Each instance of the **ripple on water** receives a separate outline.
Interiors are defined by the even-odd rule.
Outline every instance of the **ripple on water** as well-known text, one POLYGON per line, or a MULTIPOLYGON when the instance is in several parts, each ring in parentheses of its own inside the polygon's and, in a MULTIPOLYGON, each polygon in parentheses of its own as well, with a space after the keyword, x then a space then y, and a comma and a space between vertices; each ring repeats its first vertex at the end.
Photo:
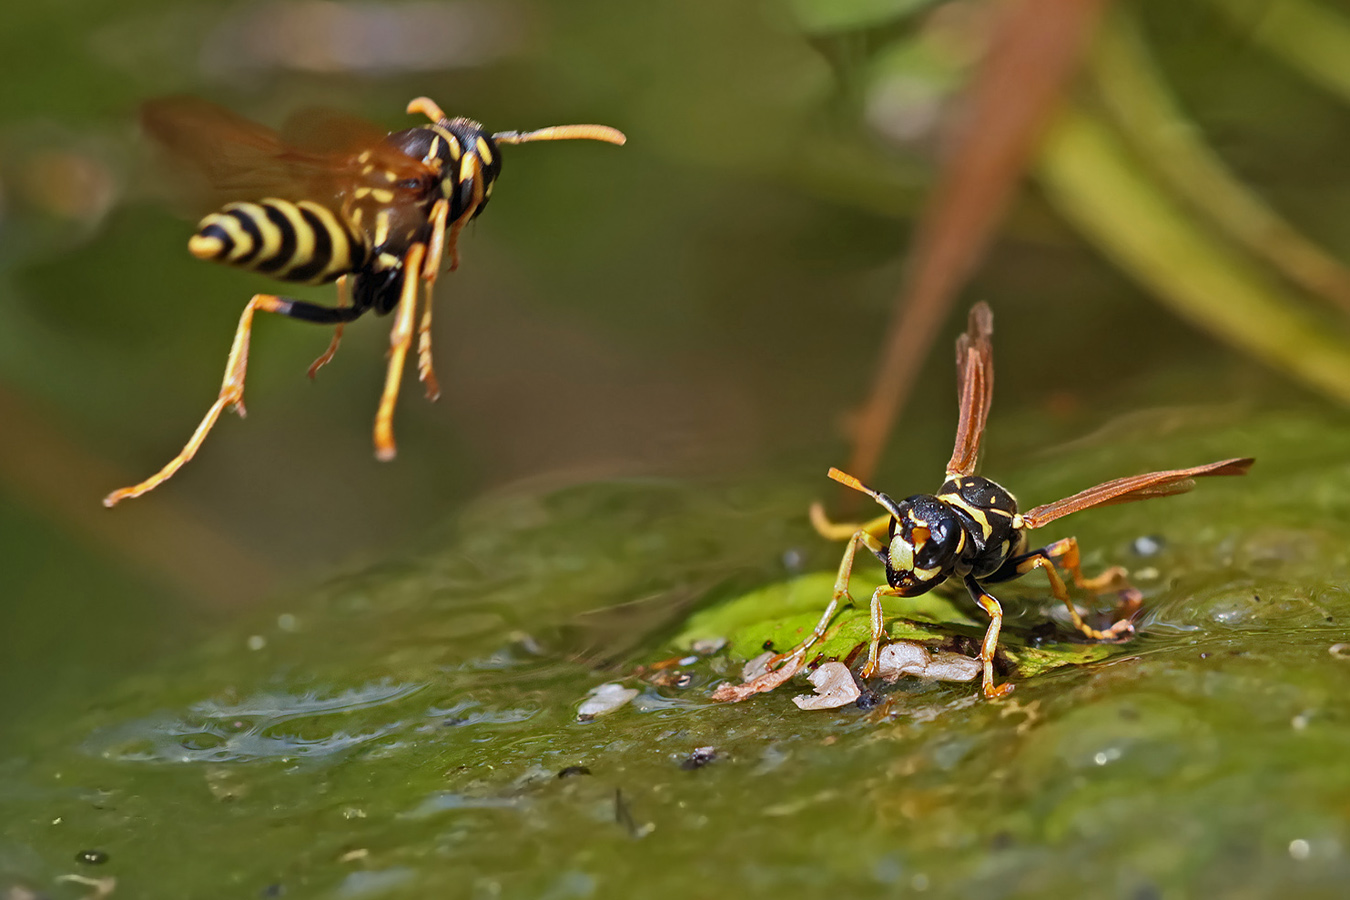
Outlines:
POLYGON ((352 729, 337 727, 342 721, 330 717, 355 713, 397 703, 424 689, 427 684, 379 682, 331 694, 311 690, 301 693, 267 692, 233 703, 205 700, 191 705, 185 714, 159 713, 99 730, 84 743, 85 751, 119 762, 162 763, 211 763, 258 760, 327 757, 384 738, 407 727, 405 719, 371 723, 352 729))

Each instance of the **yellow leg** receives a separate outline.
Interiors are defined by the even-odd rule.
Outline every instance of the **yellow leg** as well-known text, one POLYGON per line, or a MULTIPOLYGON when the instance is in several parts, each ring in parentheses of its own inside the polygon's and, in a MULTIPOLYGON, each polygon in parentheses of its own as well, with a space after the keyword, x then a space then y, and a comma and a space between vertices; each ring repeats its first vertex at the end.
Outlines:
POLYGON ((1070 537, 1055 542, 1044 548, 1044 552, 1053 562, 1069 571, 1075 583, 1079 588, 1098 594, 1110 591, 1118 591, 1132 589, 1127 579, 1128 572, 1123 568, 1118 566, 1110 567, 1097 576, 1090 578, 1085 578, 1081 570, 1080 553, 1076 538, 1070 537))
POLYGON ((1075 628, 1085 635, 1095 640, 1118 640, 1124 634, 1133 633, 1133 624, 1128 617, 1118 619, 1109 629, 1101 630, 1089 626, 1082 618, 1071 598, 1064 582, 1057 572, 1053 563, 1048 557, 1034 556, 1027 561, 1027 571, 1035 567, 1044 570, 1050 583, 1052 594, 1065 605, 1075 628))
POLYGON ((472 219, 484 200, 484 192, 480 158, 474 153, 463 156, 459 178, 462 185, 466 179, 472 181, 472 198, 468 206, 449 227, 447 240, 450 271, 455 271, 459 265, 459 258, 457 246, 459 236, 466 224, 472 219))
POLYGON ((809 515, 812 526, 822 537, 831 540, 848 540, 857 530, 865 531, 876 538, 881 539, 887 536, 891 519, 890 513, 885 514, 865 523, 856 524, 832 522, 827 516, 821 503, 815 502, 810 506, 809 515))
POLYGON ((241 316, 232 345, 219 395, 183 449, 157 473, 141 483, 114 491, 104 498, 104 506, 111 507, 125 499, 137 497, 153 489, 171 477, 195 455, 223 411, 232 406, 242 418, 246 413, 243 396, 253 316, 256 310, 285 314, 290 308, 290 303, 276 296, 259 294, 253 297, 246 306, 241 316))
POLYGON ((857 548, 861 543, 875 552, 883 546, 864 530, 858 530, 852 536, 841 559, 831 600, 812 632, 806 639, 791 650, 780 654, 770 661, 770 668, 778 668, 780 664, 795 657, 803 656, 809 648, 824 636, 832 619, 842 602, 853 602, 849 592, 849 583, 857 548))
MULTIPOLYGON (((308 370, 308 376, 311 380, 315 378, 319 370, 331 361, 339 346, 344 331, 345 323, 338 323, 327 349, 311 365, 308 370)), ((349 304, 349 276, 343 275, 337 281, 338 302, 336 307, 343 308, 349 304)))
POLYGON ((898 591, 888 585, 883 585, 876 588, 871 599, 870 612, 871 634, 867 661, 860 673, 863 678, 869 678, 875 673, 878 663, 880 642, 884 636, 884 621, 881 600, 882 596, 899 596, 898 591))
POLYGON ((431 336, 433 295, 434 285, 441 268, 446 238, 446 224, 449 208, 448 200, 441 199, 434 205, 430 216, 432 231, 421 275, 425 288, 422 317, 418 329, 418 360, 419 380, 424 384, 427 398, 433 401, 440 397, 440 388, 433 369, 431 336))
POLYGON ((982 642, 980 656, 983 668, 982 692, 986 699, 995 699, 1005 696, 1013 690, 1014 686, 1010 684, 997 685, 994 680, 993 662, 1003 619, 1003 614, 1000 603, 972 578, 968 576, 966 580, 967 588, 976 602, 990 618, 990 624, 982 642))
POLYGON ((861 542, 871 549, 877 549, 881 546, 866 532, 860 530, 850 539, 840 564, 832 599, 810 635, 790 651, 778 654, 768 661, 763 672, 752 680, 741 685, 723 684, 712 696, 713 700, 737 702, 758 693, 774 689, 790 678, 800 669, 810 648, 825 635, 832 619, 842 600, 852 601, 847 590, 856 549, 861 542))
POLYGON ((404 257, 404 278, 400 300, 390 338, 390 351, 386 381, 377 412, 374 430, 374 442, 377 458, 382 461, 392 460, 397 452, 392 429, 392 420, 407 354, 412 342, 420 271, 427 250, 424 244, 414 243, 404 257))
POLYGON ((1131 620, 1142 605, 1142 595, 1127 582, 1125 569, 1118 567, 1111 567, 1096 577, 1086 578, 1082 575, 1079 549, 1075 538, 1070 537, 1055 542, 1040 550, 1034 551, 1015 565, 1019 574, 1029 573, 1034 568, 1042 569, 1046 572, 1054 597, 1065 604, 1075 629, 1095 640, 1118 640, 1135 631, 1131 620), (1072 601, 1065 584, 1056 569, 1056 564, 1068 570, 1078 588, 1097 594, 1115 591, 1119 593, 1121 598, 1116 611, 1116 620, 1107 630, 1095 629, 1085 623, 1072 601))

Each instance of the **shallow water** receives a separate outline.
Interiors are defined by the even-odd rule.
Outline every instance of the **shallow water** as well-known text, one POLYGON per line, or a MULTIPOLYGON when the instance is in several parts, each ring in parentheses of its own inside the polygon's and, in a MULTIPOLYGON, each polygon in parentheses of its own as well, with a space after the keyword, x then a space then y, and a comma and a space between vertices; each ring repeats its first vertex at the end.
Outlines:
MULTIPOLYGON (((666 657, 682 616, 786 577, 781 547, 801 546, 812 570, 829 567, 830 548, 813 545, 797 498, 771 488, 644 481, 596 484, 482 500, 437 547, 321 586, 88 694, 84 708, 48 709, 7 752, 0 798, 0 862, 8 880, 61 897, 82 897, 89 888, 53 880, 64 873, 117 877, 117 893, 135 896, 495 897, 696 896, 832 889, 863 895, 1024 896, 1245 896, 1295 889, 1305 896, 1335 895, 1350 871, 1344 810, 1350 795, 1342 754, 1350 729, 1340 698, 1350 684, 1350 601, 1345 590, 1350 507, 1343 452, 1350 430, 1312 417, 1266 416, 1205 436, 1160 439, 1157 453, 1187 460, 1221 444, 1261 459, 1247 480, 1211 480, 1189 495, 1072 517, 1093 565, 1117 561, 1149 576, 1143 634, 1101 662, 1022 679, 1005 702, 983 702, 974 686, 900 682, 877 709, 801 713, 789 701, 804 681, 738 705, 711 705, 705 696, 733 663, 696 663, 688 687, 655 687, 629 677, 637 661, 666 657), (617 680, 641 689, 636 702, 589 722, 576 721, 576 707, 594 685, 617 680), (109 855, 98 867, 75 862, 88 849, 109 855)), ((1115 451, 1085 449, 1005 478, 1038 495, 1110 465, 1115 451)), ((1014 632, 1044 622, 1044 592, 1028 580, 1006 593, 1014 632)))

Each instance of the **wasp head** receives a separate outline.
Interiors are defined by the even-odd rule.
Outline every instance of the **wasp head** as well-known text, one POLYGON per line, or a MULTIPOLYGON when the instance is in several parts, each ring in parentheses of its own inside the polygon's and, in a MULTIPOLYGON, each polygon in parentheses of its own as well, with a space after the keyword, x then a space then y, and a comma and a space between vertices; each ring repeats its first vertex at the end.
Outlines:
POLYGON ((914 495, 895 504, 890 530, 887 571, 888 582, 905 596, 914 596, 927 592, 940 584, 955 571, 965 547, 965 532, 959 521, 947 506, 931 495, 914 495))

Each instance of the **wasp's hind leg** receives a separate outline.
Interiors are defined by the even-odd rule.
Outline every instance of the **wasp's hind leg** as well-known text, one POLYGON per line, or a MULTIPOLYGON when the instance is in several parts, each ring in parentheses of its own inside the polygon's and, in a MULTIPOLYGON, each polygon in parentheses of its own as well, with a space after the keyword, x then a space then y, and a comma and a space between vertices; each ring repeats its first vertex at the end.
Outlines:
POLYGON ((183 449, 158 472, 141 483, 114 491, 104 498, 104 506, 111 507, 125 499, 136 497, 153 489, 168 479, 195 455, 223 411, 232 406, 242 418, 246 412, 243 402, 243 395, 253 317, 256 311, 269 312, 320 324, 339 324, 357 318, 364 310, 353 307, 331 308, 271 295, 258 294, 251 299, 242 313, 229 355, 219 395, 183 449))
POLYGON ((1142 606, 1142 594, 1126 580, 1126 570, 1120 567, 1112 567, 1092 578, 1085 578, 1082 572, 1079 548, 1075 538, 1070 537, 1010 559, 988 581, 1001 581, 1027 574, 1037 567, 1046 571, 1054 597, 1064 603, 1075 628, 1088 637, 1103 641, 1119 641, 1127 638, 1135 632, 1132 620, 1142 606), (1070 598, 1066 585, 1056 570, 1056 566, 1062 567, 1070 573, 1076 586, 1091 593, 1098 594, 1115 591, 1120 598, 1114 614, 1115 620, 1107 629, 1097 629, 1087 625, 1070 598))
MULTIPOLYGON (((319 370, 331 361, 340 344, 346 322, 351 319, 343 318, 335 324, 335 330, 328 347, 310 366, 307 373, 311 380, 315 378, 319 370)), ((349 308, 350 293, 349 288, 349 276, 343 275, 337 281, 338 296, 337 309, 344 309, 349 308)))
POLYGON ((995 699, 1004 696, 1013 690, 1013 684, 996 685, 994 681, 993 662, 1002 625, 1003 613, 1000 603, 978 583, 973 576, 967 575, 964 580, 966 586, 971 596, 991 620, 981 645, 980 658, 983 668, 982 692, 986 699, 995 699))

